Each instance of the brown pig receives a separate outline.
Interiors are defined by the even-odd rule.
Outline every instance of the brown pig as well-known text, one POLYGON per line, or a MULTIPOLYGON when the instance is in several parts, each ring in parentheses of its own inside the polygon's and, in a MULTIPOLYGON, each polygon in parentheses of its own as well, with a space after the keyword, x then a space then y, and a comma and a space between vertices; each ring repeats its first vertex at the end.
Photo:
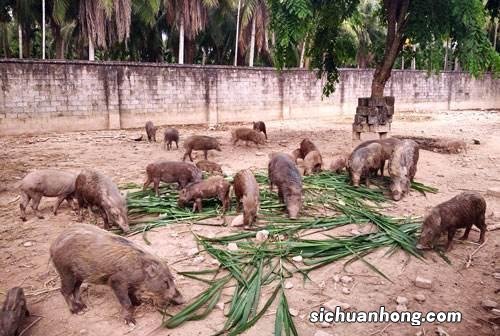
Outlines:
POLYGON ((210 174, 218 174, 222 175, 223 173, 222 169, 220 165, 214 162, 206 160, 201 160, 196 163, 197 167, 202 171, 206 172, 210 174))
POLYGON ((270 188, 271 192, 273 190, 273 186, 276 185, 278 189, 278 194, 280 201, 286 205, 289 218, 296 219, 300 212, 302 205, 302 179, 299 171, 295 164, 288 154, 277 154, 269 161, 268 168, 268 173, 270 188))
POLYGON ((419 146, 414 140, 403 140, 395 146, 394 150, 392 153, 389 163, 389 174, 391 178, 390 190, 393 200, 398 201, 409 192, 410 186, 416 173, 419 156, 419 146))
POLYGON ((253 122, 253 130, 259 131, 264 133, 266 141, 268 139, 266 130, 266 126, 264 122, 262 121, 256 121, 258 122, 253 122))
POLYGON ((184 162, 188 155, 191 161, 193 161, 191 154, 193 150, 202 150, 204 153, 204 157, 206 161, 208 158, 208 150, 214 150, 221 151, 220 145, 217 139, 209 136, 202 136, 196 135, 188 137, 184 143, 185 153, 183 157, 184 162))
POLYGON ((151 121, 147 121, 149 122, 146 122, 145 126, 147 137, 149 142, 153 141, 156 142, 156 128, 151 121))
POLYGON ((237 145, 236 144, 239 140, 244 141, 248 145, 248 141, 255 143, 258 149, 260 144, 261 145, 265 144, 265 138, 263 134, 259 132, 249 128, 238 128, 231 131, 231 134, 233 145, 237 145))
POLYGON ((298 157, 302 159, 306 159, 305 158, 309 152, 314 151, 319 151, 315 144, 310 140, 307 138, 306 138, 301 141, 299 149, 300 149, 300 154, 298 157))
POLYGON ((461 240, 466 240, 473 224, 480 229, 479 245, 484 242, 487 228, 485 222, 486 202, 482 196, 474 192, 464 192, 434 207, 425 218, 422 227, 422 232, 417 244, 417 249, 422 249, 431 248, 436 240, 439 238, 442 233, 447 233, 448 241, 447 239, 446 251, 451 248, 452 241, 457 229, 466 228, 461 240))
POLYGON ((346 155, 336 155, 332 160, 330 166, 330 170, 336 173, 341 173, 347 166, 348 156, 346 155))
POLYGON ((354 150, 355 151, 360 148, 365 147, 371 144, 376 143, 380 144, 382 147, 382 156, 381 160, 380 173, 382 177, 384 175, 384 171, 385 161, 390 159, 393 152, 396 146, 397 145, 402 141, 396 138, 387 138, 385 139, 369 140, 362 143, 357 146, 354 150))
POLYGON ((135 307, 140 305, 142 301, 150 300, 157 306, 163 308, 169 303, 180 304, 184 303, 184 299, 176 287, 171 273, 166 263, 138 246, 126 238, 110 233, 91 225, 82 224, 71 226, 60 234, 50 246, 50 257, 61 279, 61 292, 71 312, 75 314, 85 310, 86 306, 82 301, 80 295, 80 287, 83 282, 95 284, 104 284, 110 286, 124 310, 123 316, 127 324, 135 324, 134 313, 135 307))
POLYGON ((178 182, 178 189, 184 188, 188 183, 197 182, 202 180, 202 174, 201 170, 191 163, 163 160, 159 160, 147 165, 146 170, 146 180, 143 186, 144 191, 153 181, 156 196, 159 197, 159 182, 172 183, 178 182))
POLYGON ((321 172, 323 163, 322 158, 322 157, 319 151, 315 150, 311 151, 305 156, 304 161, 304 175, 306 176, 314 173, 318 173, 321 172))
POLYGON ((193 212, 202 211, 202 199, 206 199, 216 197, 222 202, 224 212, 228 210, 230 206, 230 183, 220 176, 213 176, 205 180, 198 182, 189 184, 186 188, 182 189, 179 194, 178 205, 180 207, 184 207, 187 203, 193 202, 193 212))
POLYGON ((75 187, 76 174, 52 169, 36 170, 28 174, 20 181, 19 186, 21 193, 21 201, 20 206, 21 214, 21 218, 24 222, 26 219, 26 214, 25 210, 31 200, 32 201, 31 206, 38 218, 42 219, 44 218, 38 209, 39 204, 42 196, 49 197, 57 197, 57 200, 53 208, 54 215, 57 215, 57 211, 61 203, 65 200, 73 207, 75 187))
POLYGON ((26 300, 23 289, 19 287, 15 287, 8 290, 2 307, 0 310, 0 336, 19 336, 22 330, 21 328, 24 318, 30 315, 30 314, 27 308, 26 300))
POLYGON ((256 220, 260 202, 259 187, 253 173, 248 169, 239 171, 234 177, 233 187, 237 202, 237 211, 240 211, 240 204, 243 204, 243 226, 251 226, 256 220))
POLYGON ((127 205, 125 197, 121 195, 120 191, 114 182, 108 177, 96 171, 89 169, 85 169, 76 177, 75 188, 75 192, 79 207, 80 221, 83 221, 83 209, 86 207, 97 208, 103 220, 105 229, 110 229, 110 225, 116 225, 121 228, 123 232, 129 232, 129 227, 127 213, 127 205))
POLYGON ((379 170, 381 165, 382 159, 382 146, 377 143, 372 143, 368 145, 354 150, 351 154, 348 161, 348 169, 351 180, 352 185, 358 187, 362 177, 365 176, 366 180, 366 186, 369 187, 369 180, 370 174, 375 173, 379 170))
POLYGON ((172 142, 175 142, 177 150, 179 148, 178 144, 179 138, 179 133, 177 129, 171 128, 167 128, 164 132, 164 149, 171 150, 172 148, 172 142))

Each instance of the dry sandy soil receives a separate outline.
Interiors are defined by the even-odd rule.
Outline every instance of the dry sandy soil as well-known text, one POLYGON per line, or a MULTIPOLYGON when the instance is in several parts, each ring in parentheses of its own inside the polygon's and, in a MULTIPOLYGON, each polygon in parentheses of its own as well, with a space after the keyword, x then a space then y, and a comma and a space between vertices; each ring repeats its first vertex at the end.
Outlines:
MULTIPOLYGON (((49 245, 62 230, 77 223, 75 215, 65 202, 56 218, 49 211, 55 199, 43 199, 40 207, 46 218, 39 220, 29 210, 27 223, 20 220, 15 183, 33 169, 53 167, 77 172, 84 167, 92 167, 112 177, 116 183, 143 182, 146 163, 160 158, 181 159, 182 151, 163 152, 161 143, 134 142, 129 139, 143 130, 83 132, 0 138, 0 302, 4 298, 7 288, 21 285, 27 294, 29 307, 34 316, 27 323, 41 317, 24 335, 208 335, 220 330, 224 322, 223 312, 217 308, 204 320, 188 323, 174 330, 160 329, 161 315, 152 307, 144 305, 138 310, 137 327, 127 327, 120 317, 120 306, 108 287, 90 285, 83 296, 90 310, 81 315, 71 315, 58 289, 59 279, 49 261, 48 253, 49 245)), ((474 255, 471 267, 465 268, 467 257, 477 248, 478 232, 472 231, 469 242, 455 242, 454 248, 447 255, 453 264, 449 265, 433 252, 427 252, 424 262, 400 252, 386 257, 381 249, 367 258, 395 282, 391 283, 374 273, 363 262, 357 262, 344 269, 341 261, 312 272, 310 281, 303 283, 299 276, 293 279, 294 288, 288 290, 289 305, 300 313, 294 319, 300 335, 313 335, 318 329, 333 335, 413 335, 424 330, 426 335, 434 335, 436 325, 431 324, 415 327, 405 324, 337 324, 324 329, 307 321, 309 312, 333 297, 348 303, 358 310, 374 310, 382 306, 395 311, 397 295, 409 298, 408 309, 420 311, 462 311, 463 321, 457 324, 445 323, 441 325, 450 335, 494 335, 500 333, 486 320, 492 316, 481 307, 480 301, 487 298, 500 302, 500 282, 493 277, 494 272, 500 272, 500 231, 488 231, 486 244, 474 255), (334 276, 349 274, 354 278, 349 296, 341 293, 342 286, 332 280, 334 276), (433 288, 429 290, 416 288, 413 282, 418 274, 433 280, 433 288), (418 303, 414 298, 417 293, 425 294, 426 302, 418 303)), ((387 213, 402 215, 422 215, 431 207, 465 190, 476 190, 485 195, 487 203, 487 224, 492 225, 500 222, 500 199, 485 194, 488 188, 500 186, 500 113, 491 111, 463 111, 457 112, 399 114, 392 127, 395 135, 449 136, 465 140, 469 145, 466 153, 450 155, 421 151, 416 180, 438 187, 441 192, 424 196, 416 192, 398 203, 388 206, 387 213), (472 145, 473 137, 481 140, 481 145, 472 145)), ((208 130, 203 127, 180 127, 181 137, 196 133, 218 136, 224 144, 222 152, 211 152, 209 158, 222 164, 224 170, 231 174, 241 168, 265 168, 267 164, 267 154, 274 151, 292 151, 303 137, 309 137, 317 143, 328 163, 335 152, 352 149, 349 117, 342 120, 307 120, 268 122, 269 144, 261 149, 242 146, 233 148, 229 143, 229 129, 236 125, 225 125, 222 129, 208 130)), ((211 259, 208 255, 202 265, 197 265, 189 258, 180 262, 196 244, 188 224, 179 224, 155 230, 147 235, 152 244, 148 248, 140 235, 132 237, 134 241, 169 261, 175 271, 194 270, 210 266, 211 259)), ((274 306, 246 335, 272 335, 274 328, 274 306)), ((203 290, 203 284, 177 275, 177 285, 188 300, 203 290)), ((228 227, 195 226, 191 228, 205 234, 226 234, 235 229, 228 227)), ((352 225, 341 229, 345 232, 354 229, 352 225)), ((171 307, 170 312, 177 312, 180 307, 171 307)), ((223 300, 228 302, 230 295, 224 295, 223 300)))

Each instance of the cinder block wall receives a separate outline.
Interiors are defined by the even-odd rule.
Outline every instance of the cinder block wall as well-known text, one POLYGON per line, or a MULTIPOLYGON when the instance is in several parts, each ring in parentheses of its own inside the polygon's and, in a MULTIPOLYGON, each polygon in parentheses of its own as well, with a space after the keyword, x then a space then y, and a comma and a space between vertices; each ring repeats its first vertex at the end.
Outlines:
MULTIPOLYGON (((148 119, 159 125, 192 124, 278 119, 327 117, 332 119, 354 115, 358 97, 369 96, 373 70, 341 69, 341 80, 331 98, 322 97, 322 81, 317 79, 315 72, 298 69, 292 69, 279 72, 270 68, 249 68, 241 67, 149 64, 109 62, 11 60, 0 60, 0 135, 142 127, 148 119)), ((396 96, 396 111, 417 110, 500 109, 500 81, 488 74, 478 80, 459 72, 447 72, 429 76, 425 71, 401 71, 395 70, 386 88, 386 94, 396 96)))

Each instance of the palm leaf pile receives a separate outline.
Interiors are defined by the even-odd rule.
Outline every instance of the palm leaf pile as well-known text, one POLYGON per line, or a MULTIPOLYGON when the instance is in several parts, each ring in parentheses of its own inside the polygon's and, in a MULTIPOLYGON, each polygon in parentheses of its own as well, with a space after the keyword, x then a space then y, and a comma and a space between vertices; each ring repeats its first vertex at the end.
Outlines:
MULTIPOLYGON (((177 314, 166 319, 163 324, 166 328, 174 328, 187 321, 203 319, 212 311, 221 298, 224 288, 234 287, 229 309, 226 313, 226 323, 218 334, 237 335, 252 327, 265 313, 272 304, 276 304, 275 323, 275 335, 298 335, 290 312, 284 288, 284 281, 299 272, 306 280, 310 271, 348 257, 348 263, 359 259, 383 277, 387 277, 363 257, 381 247, 389 247, 391 252, 399 248, 416 257, 420 257, 415 247, 415 236, 421 222, 416 218, 394 218, 381 214, 382 204, 387 200, 383 192, 387 185, 387 180, 380 180, 379 188, 350 187, 347 175, 324 172, 319 174, 304 177, 304 204, 303 217, 292 221, 283 216, 284 206, 280 204, 275 193, 270 193, 267 187, 267 176, 259 172, 255 175, 261 187, 261 214, 263 218, 254 229, 235 232, 221 237, 206 237, 194 234, 201 249, 211 255, 220 264, 217 268, 191 272, 180 272, 184 276, 204 282, 208 287, 177 314), (334 236, 324 233, 321 239, 306 239, 308 235, 315 234, 352 223, 373 223, 378 231, 352 236, 334 236), (264 241, 256 239, 257 231, 266 229, 270 237, 264 241), (227 249, 230 243, 236 244, 238 249, 227 249)), ((204 203, 204 212, 192 213, 189 208, 182 209, 177 207, 177 191, 164 186, 158 199, 151 190, 129 192, 128 199, 132 235, 155 228, 180 222, 196 222, 219 215, 221 211, 217 202, 210 200, 204 203)), ((412 188, 421 192, 436 192, 436 189, 414 182, 412 188)), ((127 189, 138 188, 134 185, 126 185, 127 189)))

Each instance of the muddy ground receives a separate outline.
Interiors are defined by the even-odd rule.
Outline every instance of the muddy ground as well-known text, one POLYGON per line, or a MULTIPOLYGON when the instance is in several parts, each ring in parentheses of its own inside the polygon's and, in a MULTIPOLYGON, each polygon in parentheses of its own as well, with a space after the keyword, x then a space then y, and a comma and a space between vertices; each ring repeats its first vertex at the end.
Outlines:
MULTIPOLYGON (((130 182, 143 183, 146 163, 160 158, 181 159, 183 151, 164 152, 161 143, 134 142, 129 139, 143 130, 114 131, 81 132, 0 138, 0 302, 4 297, 7 289, 14 286, 24 286, 32 316, 27 323, 42 317, 23 335, 208 335, 220 330, 224 322, 223 312, 217 308, 204 320, 188 323, 174 330, 158 329, 162 317, 152 306, 144 305, 138 310, 137 327, 127 327, 120 317, 120 306, 108 287, 90 285, 82 296, 90 309, 82 315, 71 315, 58 289, 59 279, 48 259, 49 244, 62 230, 77 223, 77 217, 64 202, 56 218, 49 211, 55 199, 43 199, 40 207, 46 219, 37 219, 29 210, 27 223, 19 219, 19 201, 15 185, 27 172, 40 168, 55 168, 78 172, 81 168, 90 167, 109 175, 118 184, 130 182)), ((406 324, 338 324, 325 328, 308 322, 309 312, 332 298, 348 303, 357 310, 374 310, 382 306, 395 311, 397 295, 408 297, 408 310, 427 311, 462 311, 463 321, 457 324, 445 323, 441 325, 450 335, 495 335, 495 329, 486 320, 493 316, 481 307, 481 300, 488 298, 500 302, 499 281, 494 279, 493 272, 500 272, 500 231, 488 231, 486 244, 475 254, 470 268, 464 267, 468 256, 477 249, 478 231, 472 231, 469 243, 456 241, 453 249, 447 255, 451 261, 451 266, 433 252, 426 253, 424 262, 399 251, 387 257, 382 249, 366 257, 391 279, 393 284, 377 275, 361 262, 355 262, 344 270, 342 261, 311 272, 311 281, 303 283, 300 276, 293 279, 293 288, 288 290, 289 306, 299 313, 294 319, 300 335, 314 335, 318 329, 337 336, 357 335, 414 335, 421 331, 434 336, 435 323, 416 327, 406 324), (351 275, 354 281, 346 286, 352 290, 348 295, 342 293, 342 285, 333 282, 334 275, 351 275), (418 274, 433 280, 433 289, 418 289, 413 282, 418 274), (426 297, 423 303, 417 302, 414 297, 420 293, 426 297)), ((493 111, 459 111, 455 112, 413 113, 397 114, 392 133, 402 135, 447 136, 463 139, 468 143, 467 153, 449 155, 421 151, 416 180, 437 187, 440 193, 424 196, 416 192, 398 203, 388 205, 386 212, 395 215, 422 215, 431 207, 465 190, 477 190, 487 198, 487 225, 500 223, 500 199, 485 194, 488 188, 500 186, 500 113, 493 111), (472 138, 480 139, 481 145, 472 145, 472 138)), ((351 149, 350 117, 342 120, 307 120, 268 122, 269 144, 263 148, 230 146, 230 129, 236 125, 224 125, 221 129, 208 130, 204 127, 180 127, 181 139, 190 134, 205 134, 219 137, 224 145, 222 152, 210 152, 209 159, 221 163, 225 172, 231 174, 242 168, 267 168, 267 154, 274 151, 292 151, 303 137, 311 137, 322 151, 327 164, 335 153, 351 149)), ((167 260, 175 271, 195 270, 211 266, 208 254, 202 264, 194 264, 187 254, 196 244, 190 229, 206 234, 226 234, 235 229, 228 227, 214 227, 180 224, 155 230, 147 235, 152 244, 148 248, 140 235, 130 238, 167 260)), ((274 305, 247 335, 272 335, 274 330, 274 305)), ((177 285, 188 300, 204 289, 200 282, 177 275, 177 285)), ((332 233, 348 233, 356 226, 350 225, 332 233)), ((221 301, 231 299, 227 290, 221 301)), ((169 312, 177 312, 180 307, 172 307, 169 312)))

